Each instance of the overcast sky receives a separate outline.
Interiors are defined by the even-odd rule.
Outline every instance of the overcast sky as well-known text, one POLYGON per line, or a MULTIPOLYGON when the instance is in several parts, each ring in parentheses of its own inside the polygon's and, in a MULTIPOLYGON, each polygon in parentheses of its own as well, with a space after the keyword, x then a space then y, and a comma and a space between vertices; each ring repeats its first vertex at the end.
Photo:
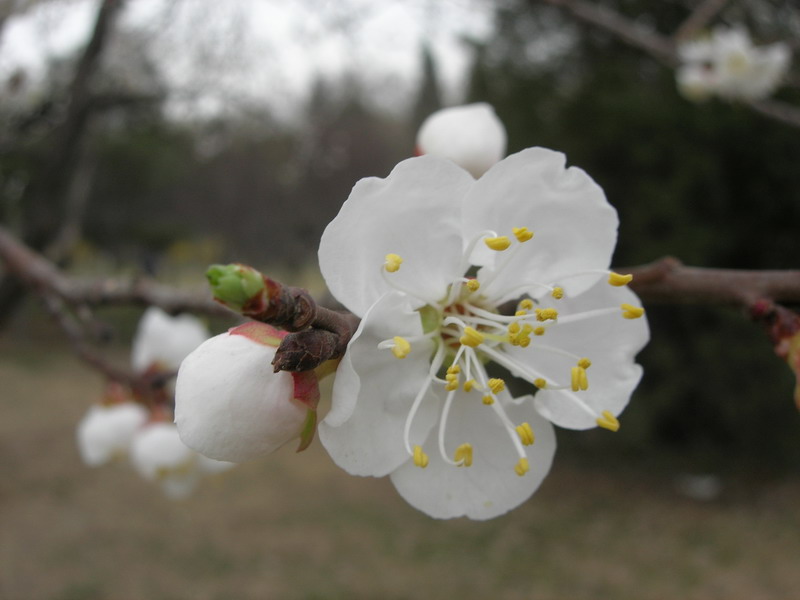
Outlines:
MULTIPOLYGON (((492 31, 491 2, 480 0, 230 0, 130 0, 121 23, 142 31, 138 41, 174 88, 205 96, 204 108, 213 112, 230 96, 238 96, 254 103, 264 102, 286 115, 305 98, 309 84, 319 73, 332 78, 352 70, 368 81, 373 102, 392 108, 401 108, 414 88, 418 75, 421 43, 426 40, 432 45, 450 104, 459 101, 470 56, 462 36, 483 39, 492 31)), ((52 2, 8 21, 0 45, 0 76, 4 77, 21 66, 32 75, 41 74, 48 58, 70 52, 87 39, 96 9, 96 0, 64 0, 52 2)))

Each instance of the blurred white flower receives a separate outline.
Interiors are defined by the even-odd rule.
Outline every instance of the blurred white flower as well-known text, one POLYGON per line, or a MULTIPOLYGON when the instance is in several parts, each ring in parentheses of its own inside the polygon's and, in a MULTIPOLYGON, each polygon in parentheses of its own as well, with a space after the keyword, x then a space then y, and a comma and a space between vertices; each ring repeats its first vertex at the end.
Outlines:
POLYGON ((100 466, 114 459, 126 456, 132 439, 137 431, 144 425, 148 418, 148 411, 141 405, 130 401, 117 404, 109 405, 93 405, 80 421, 77 428, 77 444, 83 462, 89 466, 100 466))
POLYGON ((529 498, 547 474, 556 445, 552 423, 577 430, 599 426, 613 430, 643 372, 633 359, 649 337, 646 319, 635 294, 624 286, 632 278, 607 271, 617 236, 617 216, 600 187, 581 169, 565 166, 565 155, 542 148, 531 148, 503 159, 476 181, 467 172, 441 157, 422 156, 401 162, 386 179, 368 178, 357 183, 338 215, 324 231, 319 252, 321 271, 333 295, 362 320, 337 370, 331 410, 320 426, 320 439, 336 463, 353 475, 390 476, 399 493, 412 505, 434 517, 488 519, 504 513, 529 498), (537 394, 512 398, 504 381, 486 371, 491 361, 505 368, 537 394))
POLYGON ((135 371, 142 372, 154 366, 162 370, 172 371, 177 370, 185 357, 210 336, 205 325, 196 317, 186 314, 172 317, 158 307, 151 307, 146 310, 139 323, 132 344, 132 365, 135 371))
POLYGON ((791 55, 788 45, 781 43, 758 47, 754 46, 747 32, 741 28, 725 28, 719 27, 714 29, 708 37, 681 43, 678 47, 678 55, 682 62, 676 73, 679 91, 688 99, 699 102, 713 95, 729 100, 752 101, 768 97, 776 90, 789 68, 791 55))
POLYGON ((448 158, 478 178, 506 155, 506 130, 490 105, 484 102, 439 110, 428 117, 420 127, 417 137, 417 153, 448 158))
POLYGON ((175 420, 182 440, 190 447, 211 458, 240 462, 266 455, 293 439, 301 438, 301 448, 308 444, 315 431, 318 394, 317 380, 313 372, 303 373, 273 372, 272 361, 284 333, 262 323, 250 322, 207 340, 185 359, 179 371, 176 386, 175 420))
POLYGON ((177 499, 184 498, 190 495, 202 478, 206 475, 223 471, 233 467, 232 463, 216 461, 198 454, 189 448, 181 441, 176 427, 169 423, 159 422, 150 424, 138 431, 132 441, 130 453, 131 462, 138 473, 147 480, 158 483, 167 497, 177 499))
POLYGON ((681 494, 694 500, 701 501, 712 501, 718 499, 723 490, 723 486, 722 481, 719 476, 712 474, 684 474, 676 478, 675 483, 676 490, 681 494))

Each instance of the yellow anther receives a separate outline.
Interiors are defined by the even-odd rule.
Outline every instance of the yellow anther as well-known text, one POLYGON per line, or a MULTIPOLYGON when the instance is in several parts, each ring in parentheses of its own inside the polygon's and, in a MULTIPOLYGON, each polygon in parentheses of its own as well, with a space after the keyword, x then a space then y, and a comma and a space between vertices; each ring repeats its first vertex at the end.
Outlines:
POLYGON ((518 340, 518 345, 523 348, 529 347, 530 343, 530 338, 527 336, 521 336, 518 340))
POLYGON ((590 359, 586 358, 581 358, 578 362, 578 366, 584 369, 588 369, 591 365, 592 364, 590 359))
POLYGON ((515 312, 515 316, 524 316, 528 314, 529 313, 525 310, 522 310, 522 309, 515 312))
POLYGON ((476 384, 476 382, 473 378, 469 380, 465 381, 463 385, 463 390, 466 392, 470 392, 476 384))
POLYGON ((520 438, 523 445, 532 445, 534 442, 534 435, 531 426, 526 422, 525 422, 515 428, 520 438))
POLYGON ((539 389, 544 389, 547 387, 547 383, 545 379, 541 378, 536 378, 533 383, 539 389))
POLYGON ((571 389, 575 392, 588 389, 588 380, 585 369, 579 366, 576 366, 571 368, 571 389))
POLYGON ((543 336, 546 330, 543 326, 539 326, 534 329, 533 328, 533 333, 537 336, 543 336))
POLYGON ((522 227, 518 228, 512 228, 512 232, 519 242, 522 243, 532 239, 534 234, 526 227, 522 227))
POLYGON ((602 416, 596 419, 597 425, 601 427, 609 430, 615 432, 619 430, 620 424, 617 418, 613 414, 606 410, 602 412, 602 416))
POLYGON ((525 334, 529 334, 533 332, 534 328, 531 324, 527 323, 525 323, 522 329, 522 333, 525 334))
POLYGON ((494 397, 491 395, 486 395, 482 396, 482 400, 483 404, 488 406, 493 404, 494 402, 494 397))
POLYGON ((454 459, 458 464, 458 466, 463 466, 468 467, 472 465, 473 457, 473 450, 471 444, 465 443, 457 447, 454 454, 454 459))
POLYGON ((469 279, 465 284, 468 289, 472 292, 473 292, 477 291, 480 287, 480 283, 475 279, 469 279))
POLYGON ((470 327, 465 327, 464 333, 459 340, 461 344, 474 348, 481 344, 484 340, 484 335, 474 329, 470 327))
POLYGON ((394 272, 398 271, 403 260, 400 256, 396 254, 390 253, 385 256, 385 261, 384 266, 387 272, 394 272))
POLYGON ((524 476, 529 470, 529 464, 527 458, 520 458, 515 467, 515 471, 518 476, 524 476))
POLYGON ((444 388, 448 391, 453 391, 459 388, 459 377, 458 372, 460 371, 460 367, 458 365, 454 365, 449 368, 445 378, 447 382, 444 388))
POLYGON ((399 336, 395 336, 393 339, 394 346, 391 348, 392 352, 396 358, 401 359, 405 358, 409 354, 411 350, 411 346, 409 342, 405 339, 399 336))
POLYGON ((625 303, 621 304, 622 316, 627 319, 634 319, 639 318, 644 315, 645 311, 643 307, 638 307, 625 303))
POLYGON ((555 299, 562 299, 564 295, 564 291, 563 288, 559 287, 554 287, 552 291, 551 292, 551 296, 555 299))
POLYGON ((536 317, 537 321, 543 322, 549 320, 556 320, 558 316, 558 310, 551 308, 544 309, 535 309, 536 317))
POLYGON ((497 251, 504 251, 510 246, 511 242, 507 236, 500 236, 498 237, 490 238, 486 238, 484 241, 487 246, 491 249, 497 251))
POLYGON ((510 335, 515 335, 520 332, 521 328, 519 322, 511 322, 508 327, 507 330, 510 335))
POLYGON ((492 378, 488 380, 488 385, 491 391, 495 394, 499 393, 505 389, 505 383, 503 379, 497 378, 492 378))
POLYGON ((633 274, 620 274, 613 272, 609 272, 608 283, 613 286, 619 287, 627 285, 633 278, 633 274))
POLYGON ((413 461, 416 466, 423 468, 427 467, 429 461, 428 454, 424 453, 420 445, 415 445, 413 453, 413 461))
POLYGON ((582 391, 588 390, 589 385, 588 382, 588 378, 585 368, 579 367, 580 371, 579 372, 579 386, 582 391))
POLYGON ((519 309, 529 310, 533 309, 534 305, 533 301, 527 298, 522 300, 519 304, 519 309))

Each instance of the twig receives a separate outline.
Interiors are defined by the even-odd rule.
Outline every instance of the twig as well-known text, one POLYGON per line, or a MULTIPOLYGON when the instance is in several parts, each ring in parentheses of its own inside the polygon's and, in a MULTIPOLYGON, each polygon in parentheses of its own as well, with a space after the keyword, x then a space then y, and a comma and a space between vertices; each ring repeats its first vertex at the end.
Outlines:
POLYGON ((800 128, 800 109, 788 104, 772 100, 762 100, 749 103, 750 108, 759 113, 772 119, 795 127, 800 128))
POLYGON ((45 291, 56 295, 72 305, 83 305, 93 307, 119 305, 157 306, 170 313, 190 312, 215 316, 229 316, 231 312, 211 300, 210 296, 178 290, 143 278, 131 279, 101 279, 82 281, 68 277, 52 263, 15 238, 6 228, 0 225, 0 260, 4 263, 9 274, 39 293, 45 291))
MULTIPOLYGON (((677 61, 674 46, 670 39, 645 26, 630 20, 616 12, 604 6, 583 0, 538 0, 549 4, 563 8, 582 21, 604 30, 612 34, 632 46, 642 50, 670 66, 674 65, 677 61)), ((530 0, 535 4, 537 0, 530 0)))
POLYGON ((681 40, 690 38, 700 30, 704 28, 719 12, 728 4, 729 0, 702 0, 692 12, 678 28, 672 37, 676 40, 681 40))
POLYGON ((628 269, 620 269, 620 272, 633 274, 634 280, 628 285, 647 303, 678 303, 735 305, 747 308, 759 299, 768 298, 775 302, 792 303, 800 302, 800 270, 748 270, 718 269, 684 266, 676 258, 668 257, 650 264, 628 269))

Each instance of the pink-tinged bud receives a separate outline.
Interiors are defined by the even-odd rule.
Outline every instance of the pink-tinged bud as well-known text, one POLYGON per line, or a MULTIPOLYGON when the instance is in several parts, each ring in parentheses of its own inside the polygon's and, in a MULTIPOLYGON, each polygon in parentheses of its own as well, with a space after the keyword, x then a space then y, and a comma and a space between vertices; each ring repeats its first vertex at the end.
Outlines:
POLYGON ((505 156, 507 139, 505 128, 496 115, 493 108, 484 102, 468 105, 442 109, 429 116, 423 123, 417 135, 417 153, 443 157, 451 160, 478 178, 492 166, 505 156))
POLYGON ((175 419, 181 439, 190 447, 206 456, 219 460, 242 462, 268 454, 293 439, 300 439, 301 449, 310 443, 316 424, 316 410, 319 394, 316 377, 312 372, 297 374, 282 372, 275 373, 271 364, 284 333, 262 323, 250 322, 206 341, 184 360, 177 377, 175 419))
POLYGON ((157 307, 151 307, 146 310, 139 323, 132 344, 132 365, 135 371, 142 373, 155 366, 166 371, 176 371, 184 358, 193 350, 209 337, 209 332, 200 320, 189 314, 173 317, 157 307))
POLYGON ((78 447, 83 462, 89 466, 99 466, 126 455, 132 439, 138 430, 144 425, 148 418, 148 411, 142 406, 132 402, 122 402, 114 405, 93 405, 82 419, 78 425, 76 434, 78 447))
POLYGON ((794 399, 797 406, 800 411, 800 314, 768 300, 763 299, 755 302, 751 307, 751 314, 754 319, 763 323, 774 344, 776 355, 785 360, 795 375, 797 381, 794 392, 794 399))

